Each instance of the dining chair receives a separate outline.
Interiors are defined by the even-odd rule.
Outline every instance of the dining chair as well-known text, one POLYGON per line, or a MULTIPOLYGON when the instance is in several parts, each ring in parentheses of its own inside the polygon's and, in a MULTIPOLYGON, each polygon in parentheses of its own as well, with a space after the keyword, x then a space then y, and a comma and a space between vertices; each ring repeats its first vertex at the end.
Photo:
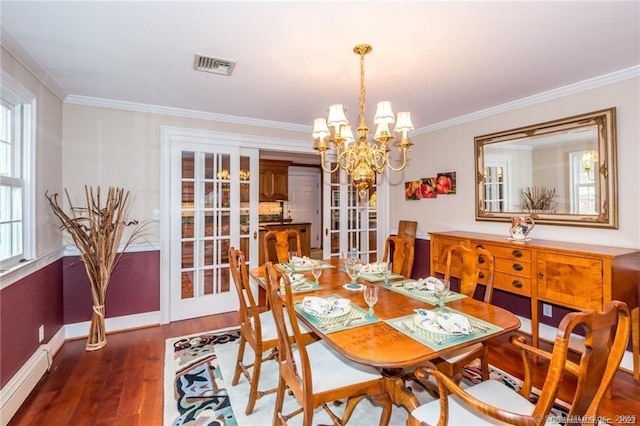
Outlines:
POLYGON ((403 276, 409 278, 411 275, 414 259, 414 247, 409 239, 396 236, 389 236, 386 240, 383 258, 383 262, 387 262, 391 261, 393 266, 392 272, 403 276))
POLYGON ((268 261, 266 268, 269 277, 267 287, 271 300, 272 312, 277 329, 279 344, 279 378, 274 413, 273 424, 286 424, 289 419, 302 413, 302 425, 311 426, 315 407, 322 407, 331 418, 333 423, 343 425, 348 422, 357 404, 365 397, 369 397, 375 402, 383 405, 383 409, 380 420, 380 425, 388 425, 392 408, 391 400, 386 391, 385 380, 379 371, 372 367, 356 363, 343 357, 322 340, 311 343, 302 338, 300 325, 297 318, 288 275, 268 261), (286 388, 302 407, 288 414, 282 413, 286 388), (327 406, 329 402, 337 400, 348 398, 341 419, 327 406), (281 296, 276 285, 281 279, 284 283, 284 301, 281 296), (292 341, 287 338, 288 334, 294 335, 292 341))
POLYGON ((264 262, 270 262, 287 263, 289 260, 289 256, 291 240, 295 238, 295 247, 299 256, 302 256, 301 237, 299 231, 292 229, 288 229, 284 230, 272 230, 265 233, 263 241, 264 247, 264 262), (272 258, 270 254, 270 247, 275 247, 276 258, 272 258))
MULTIPOLYGON (((245 412, 248 415, 252 413, 257 400, 266 394, 274 393, 277 389, 263 390, 258 390, 262 363, 266 361, 277 359, 278 337, 272 314, 268 311, 262 312, 258 306, 250 285, 245 257, 242 251, 231 247, 229 251, 229 260, 231 273, 239 299, 240 329, 241 333, 232 385, 237 386, 241 374, 245 376, 250 384, 247 406, 245 412), (244 355, 247 342, 254 351, 253 363, 244 365, 244 355)), ((316 340, 313 334, 308 327, 303 327, 301 331, 307 339, 316 340)))
MULTIPOLYGON (((483 301, 491 304, 493 292, 493 281, 495 265, 494 256, 487 250, 479 247, 470 248, 460 245, 452 245, 448 251, 444 280, 450 280, 452 275, 452 267, 454 256, 459 259, 457 276, 460 285, 459 292, 469 297, 473 297, 479 280, 484 280, 485 288, 483 301)), ((480 359, 482 376, 483 380, 489 380, 488 346, 482 343, 477 343, 449 353, 433 361, 440 370, 459 383, 462 378, 462 370, 473 360, 480 359)))
POLYGON ((524 363, 524 383, 518 392, 499 381, 493 380, 484 381, 464 389, 434 366, 417 368, 416 375, 419 380, 426 380, 431 374, 435 377, 439 391, 439 399, 427 403, 413 410, 408 421, 409 426, 427 425, 497 424, 496 420, 512 424, 525 425, 544 424, 556 398, 557 393, 564 374, 577 376, 577 384, 568 414, 568 418, 596 419, 601 401, 605 396, 618 369, 629 339, 630 315, 627 305, 620 301, 610 301, 601 313, 590 310, 568 313, 559 325, 552 352, 548 352, 525 343, 524 336, 512 336, 510 340, 520 352, 524 363), (538 401, 534 404, 528 400, 533 384, 533 369, 538 367, 535 358, 546 360, 549 364, 538 401), (568 359, 569 344, 571 333, 580 327, 585 333, 578 362, 568 359))

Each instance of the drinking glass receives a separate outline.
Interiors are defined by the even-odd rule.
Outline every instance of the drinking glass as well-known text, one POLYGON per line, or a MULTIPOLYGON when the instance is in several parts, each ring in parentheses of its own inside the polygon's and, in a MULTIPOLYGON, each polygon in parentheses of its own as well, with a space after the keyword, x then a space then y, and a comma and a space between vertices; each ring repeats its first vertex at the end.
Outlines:
POLYGON ((380 265, 380 270, 384 277, 384 285, 388 285, 390 274, 391 276, 392 270, 392 263, 390 262, 382 262, 380 265))
POLYGON ((321 262, 313 262, 311 272, 315 279, 315 284, 318 284, 319 277, 322 275, 323 270, 323 266, 321 262))
POLYGON ((364 289, 364 299, 367 304, 369 308, 367 315, 368 318, 373 318, 374 314, 373 306, 377 303, 378 299, 378 285, 374 284, 367 284, 364 289))
POLYGON ((350 259, 346 264, 346 269, 347 273, 351 279, 351 282, 347 286, 348 288, 353 289, 359 289, 360 285, 356 281, 359 276, 361 272, 362 267, 362 263, 357 259, 350 259))
POLYGON ((435 295, 438 300, 439 310, 444 313, 445 300, 449 293, 450 285, 449 280, 439 280, 435 285, 435 295))

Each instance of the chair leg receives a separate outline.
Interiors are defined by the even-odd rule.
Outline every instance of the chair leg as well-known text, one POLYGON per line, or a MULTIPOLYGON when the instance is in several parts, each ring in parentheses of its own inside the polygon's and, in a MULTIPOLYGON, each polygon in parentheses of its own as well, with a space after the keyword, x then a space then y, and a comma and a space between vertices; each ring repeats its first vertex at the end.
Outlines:
POLYGON ((257 399, 258 393, 258 389, 262 360, 262 353, 256 353, 253 367, 249 397, 245 411, 246 415, 250 415, 254 408, 257 399))
POLYGON ((278 424, 279 416, 282 412, 286 386, 284 379, 280 377, 278 383, 276 396, 276 400, 274 406, 273 426, 277 426, 278 424))
POLYGON ((490 375, 489 371, 488 352, 488 346, 484 344, 481 360, 481 366, 483 382, 489 380, 489 375, 490 375))
POLYGON ((389 395, 385 392, 375 395, 371 398, 377 403, 382 404, 383 408, 383 411, 381 415, 380 422, 380 426, 385 426, 389 424, 390 419, 392 412, 392 402, 389 395))
POLYGON ((237 386, 240 376, 242 372, 242 368, 241 366, 243 361, 246 342, 245 336, 241 336, 238 349, 238 353, 235 367, 234 376, 232 382, 232 386, 237 386))

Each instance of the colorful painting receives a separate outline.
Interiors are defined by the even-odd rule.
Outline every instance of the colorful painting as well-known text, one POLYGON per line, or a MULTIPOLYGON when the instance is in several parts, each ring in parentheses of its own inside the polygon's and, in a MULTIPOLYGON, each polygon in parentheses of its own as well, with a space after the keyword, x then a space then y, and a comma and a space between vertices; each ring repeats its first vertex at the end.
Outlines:
POLYGON ((456 172, 449 172, 445 173, 438 173, 436 179, 436 186, 437 194, 447 195, 456 193, 456 172))
POLYGON ((436 198, 435 185, 435 178, 424 178, 409 182, 405 182, 405 200, 417 200, 427 198, 436 198))

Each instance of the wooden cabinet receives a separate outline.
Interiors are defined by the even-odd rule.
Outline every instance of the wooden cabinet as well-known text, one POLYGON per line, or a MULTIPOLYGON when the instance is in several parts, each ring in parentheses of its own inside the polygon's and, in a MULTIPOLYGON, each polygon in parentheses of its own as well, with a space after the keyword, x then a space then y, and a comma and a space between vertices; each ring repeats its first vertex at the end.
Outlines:
POLYGON ((288 169, 291 161, 267 160, 260 160, 259 185, 259 202, 280 201, 288 201, 288 169))
MULTIPOLYGON (((290 224, 272 224, 261 227, 259 234, 259 265, 264 264, 264 235, 267 231, 274 230, 280 230, 293 229, 299 231, 301 238, 301 247, 302 251, 301 256, 310 256, 311 236, 311 223, 292 223, 290 224)), ((272 252, 269 253, 271 259, 275 258, 275 248, 272 252)))
MULTIPOLYGON (((431 255, 431 271, 445 273, 447 248, 455 244, 461 244, 467 247, 481 246, 490 251, 495 259, 494 288, 530 298, 531 305, 532 341, 537 347, 539 336, 539 323, 538 302, 542 301, 576 310, 592 309, 601 310, 605 304, 612 300, 623 300, 632 310, 632 318, 634 365, 634 377, 640 378, 639 356, 640 352, 640 324, 638 288, 640 284, 640 250, 542 240, 534 240, 525 243, 508 241, 504 236, 463 232, 430 233, 431 255)), ((452 268, 454 273, 457 266, 454 262, 452 268)))

